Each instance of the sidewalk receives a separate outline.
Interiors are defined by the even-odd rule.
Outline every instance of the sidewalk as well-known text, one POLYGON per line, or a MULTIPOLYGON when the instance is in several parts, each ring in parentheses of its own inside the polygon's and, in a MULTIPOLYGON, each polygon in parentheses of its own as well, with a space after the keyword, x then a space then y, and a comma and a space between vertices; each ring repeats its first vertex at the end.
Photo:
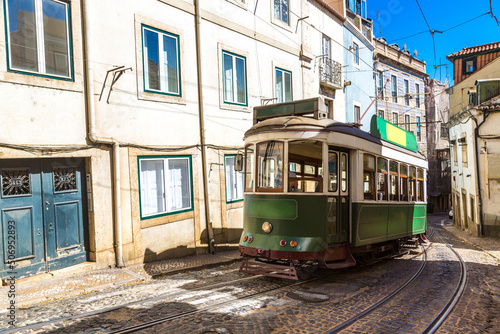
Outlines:
MULTIPOLYGON (((448 215, 443 215, 442 222, 442 227, 462 240, 477 247, 490 255, 500 261, 500 239, 492 237, 480 237, 472 235, 467 232, 453 225, 452 219, 448 219, 448 215)), ((439 215, 434 215, 435 218, 439 217, 439 215)))
MULTIPOLYGON (((120 269, 113 268, 93 270, 93 265, 88 263, 22 279, 15 282, 15 298, 17 307, 80 294, 84 294, 126 284, 133 284, 149 280, 155 277, 187 270, 206 268, 220 264, 229 264, 241 258, 238 250, 231 251, 217 252, 213 255, 209 254, 197 255, 142 264, 133 265, 120 269)), ((0 309, 5 309, 9 304, 9 286, 1 286, 0 291, 0 309)))

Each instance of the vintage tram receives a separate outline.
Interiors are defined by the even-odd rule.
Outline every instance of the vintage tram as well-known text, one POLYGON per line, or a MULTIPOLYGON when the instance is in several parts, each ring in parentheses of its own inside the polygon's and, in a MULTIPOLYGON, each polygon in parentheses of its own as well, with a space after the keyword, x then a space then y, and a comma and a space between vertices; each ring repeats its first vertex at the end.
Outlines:
POLYGON ((370 133, 363 131, 355 124, 347 124, 327 119, 321 111, 321 99, 317 98, 258 107, 254 108, 254 125, 245 134, 244 171, 245 175, 244 222, 239 247, 241 254, 246 258, 241 267, 242 272, 295 279, 305 269, 317 266, 334 269, 355 265, 358 261, 398 252, 403 243, 423 241, 427 226, 426 213, 426 178, 427 162, 424 156, 419 153, 414 135, 376 116, 371 119, 370 133))

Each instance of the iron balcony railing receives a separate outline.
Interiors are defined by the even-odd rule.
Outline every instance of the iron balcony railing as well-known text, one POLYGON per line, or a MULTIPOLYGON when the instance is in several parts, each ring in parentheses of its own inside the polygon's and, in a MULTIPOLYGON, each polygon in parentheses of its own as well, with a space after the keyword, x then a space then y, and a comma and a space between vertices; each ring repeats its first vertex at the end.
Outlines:
POLYGON ((342 65, 338 62, 326 56, 320 57, 320 79, 321 83, 326 83, 331 85, 337 88, 342 88, 342 65))

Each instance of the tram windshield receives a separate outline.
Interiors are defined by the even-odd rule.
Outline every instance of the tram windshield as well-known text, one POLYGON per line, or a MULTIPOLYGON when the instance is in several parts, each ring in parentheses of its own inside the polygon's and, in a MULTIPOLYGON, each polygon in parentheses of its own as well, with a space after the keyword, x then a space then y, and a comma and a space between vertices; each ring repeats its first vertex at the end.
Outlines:
POLYGON ((270 142, 261 143, 257 145, 258 172, 257 175, 257 191, 282 191, 283 159, 283 153, 284 143, 272 141, 270 142))

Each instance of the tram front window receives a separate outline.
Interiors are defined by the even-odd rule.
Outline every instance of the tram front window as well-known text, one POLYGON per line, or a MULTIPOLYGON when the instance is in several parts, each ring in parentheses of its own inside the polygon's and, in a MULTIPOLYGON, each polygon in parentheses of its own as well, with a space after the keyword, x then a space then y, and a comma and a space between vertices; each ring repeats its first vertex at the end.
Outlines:
POLYGON ((321 192, 322 190, 323 171, 322 166, 322 143, 318 142, 301 142, 290 142, 288 146, 288 192, 321 192))
POLYGON ((278 191, 282 190, 283 160, 283 143, 271 141, 271 142, 262 143, 257 145, 258 163, 258 174, 257 191, 278 191))

